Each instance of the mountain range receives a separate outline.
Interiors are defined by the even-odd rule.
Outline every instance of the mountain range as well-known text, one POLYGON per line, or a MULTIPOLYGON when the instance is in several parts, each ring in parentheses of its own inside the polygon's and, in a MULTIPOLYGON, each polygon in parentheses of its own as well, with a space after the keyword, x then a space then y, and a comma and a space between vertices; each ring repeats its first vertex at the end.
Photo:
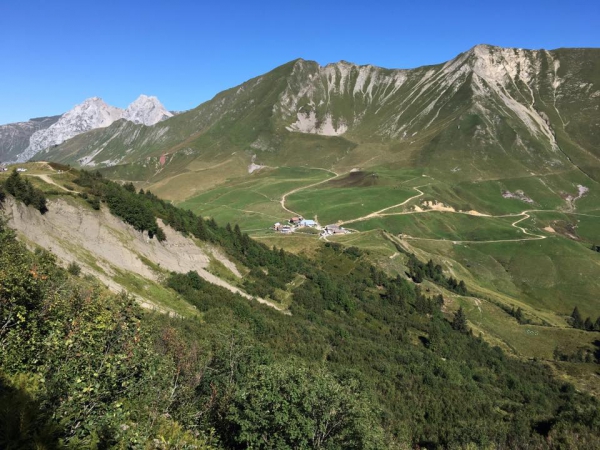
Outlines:
POLYGON ((21 162, 27 161, 40 151, 59 144, 79 134, 99 128, 107 127, 117 120, 124 119, 133 123, 148 126, 153 125, 174 115, 167 111, 156 97, 141 95, 124 110, 107 104, 101 98, 95 97, 87 99, 62 115, 33 119, 29 121, 4 125, 0 126, 0 160, 10 160, 15 159, 21 162))
MULTIPOLYGON (((8 331, 9 353, 0 363, 22 386, 21 373, 44 374, 44 393, 32 396, 65 429, 47 428, 56 436, 139 442, 158 436, 171 443, 176 430, 193 430, 194 437, 215 436, 217 448, 269 447, 398 448, 598 448, 600 268, 600 49, 529 50, 479 45, 444 63, 411 69, 388 69, 342 61, 325 66, 299 58, 219 94, 192 110, 168 114, 155 98, 143 96, 123 111, 92 97, 66 114, 0 127, 4 151, 29 162, 0 173, 0 267, 0 287, 24 305, 8 331), (360 426, 344 425, 336 445, 296 440, 317 435, 304 426, 315 411, 354 416, 364 406, 339 407, 338 399, 360 397, 340 388, 359 387, 377 420, 356 416, 360 426), (174 426, 157 422, 158 431, 140 428, 150 406, 151 416, 175 420, 174 426), (306 377, 321 367, 335 374, 340 386, 306 377), (140 325, 153 332, 137 357, 130 344, 140 340, 140 325), (124 374, 116 377, 106 361, 111 349, 124 374), (278 414, 290 398, 301 399, 300 408, 278 414), (95 278, 115 292, 129 292, 113 297, 93 283, 95 278), (132 300, 159 313, 144 313, 132 307, 132 300), (281 369, 307 363, 305 374, 281 369), (126 389, 120 380, 136 378, 140 384, 126 389), (86 405, 94 405, 94 415, 80 419, 86 405), (98 325, 94 332, 76 330, 89 323, 98 325), (273 442, 290 431, 290 440, 273 442), (386 443, 378 439, 380 423, 386 443)), ((46 415, 26 426, 30 402, 5 419, 15 418, 13 428, 42 429, 46 415)), ((17 405, 22 392, 0 389, 0 400, 17 405)), ((344 422, 316 418, 314 424, 344 422)))
POLYGON ((221 164, 238 174, 255 159, 258 165, 294 165, 299 160, 340 169, 405 161, 440 172, 455 168, 459 177, 494 177, 498 167, 523 174, 575 167, 597 179, 600 154, 600 87, 597 80, 600 55, 599 49, 523 50, 479 45, 445 63, 406 70, 385 69, 369 65, 361 66, 343 61, 325 66, 299 59, 221 93, 196 108, 149 127, 122 121, 78 135, 37 157, 84 166, 109 167, 119 178, 165 184, 169 177, 196 170, 198 166, 221 164), (165 162, 175 170, 164 168, 165 162))

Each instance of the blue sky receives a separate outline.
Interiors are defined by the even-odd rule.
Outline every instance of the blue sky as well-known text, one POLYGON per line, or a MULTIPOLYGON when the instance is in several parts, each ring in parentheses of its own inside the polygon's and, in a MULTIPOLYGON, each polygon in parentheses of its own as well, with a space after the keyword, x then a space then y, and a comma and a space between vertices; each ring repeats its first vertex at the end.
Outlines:
POLYGON ((27 1, 1 0, 0 7, 0 123, 14 122, 32 117, 62 113, 89 97, 98 95, 114 106, 124 107, 142 93, 158 96, 167 108, 175 110, 189 109, 212 97, 217 93, 298 57, 317 61, 322 64, 342 60, 393 68, 408 68, 445 61, 479 43, 525 48, 600 47, 600 1, 506 1, 502 2, 382 1, 235 1, 146 1, 131 0, 27 1))

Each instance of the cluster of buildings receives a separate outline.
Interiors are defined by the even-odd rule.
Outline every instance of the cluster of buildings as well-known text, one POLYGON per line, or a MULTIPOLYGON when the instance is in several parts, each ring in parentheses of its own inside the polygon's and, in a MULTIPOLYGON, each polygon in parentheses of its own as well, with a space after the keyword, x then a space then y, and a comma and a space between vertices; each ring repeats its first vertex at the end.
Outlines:
MULTIPOLYGON (((9 169, 2 163, 0 163, 0 172, 7 172, 9 169)), ((16 171, 19 172, 25 172, 28 170, 24 168, 17 168, 16 171)))
POLYGON ((320 229, 318 223, 313 220, 307 220, 300 216, 296 217, 292 217, 288 222, 283 224, 279 222, 275 223, 273 229, 278 232, 286 234, 292 233, 295 229, 299 228, 308 227, 313 228, 320 229))
POLYGON ((325 236, 337 234, 345 234, 349 232, 342 227, 334 224, 323 227, 313 220, 305 219, 301 216, 296 216, 289 219, 287 223, 281 223, 279 222, 275 223, 273 229, 277 232, 285 234, 291 233, 300 228, 313 228, 321 231, 320 235, 325 236))
POLYGON ((339 234, 346 234, 350 232, 344 228, 340 226, 335 224, 330 224, 332 225, 327 225, 322 231, 321 235, 325 236, 339 234))

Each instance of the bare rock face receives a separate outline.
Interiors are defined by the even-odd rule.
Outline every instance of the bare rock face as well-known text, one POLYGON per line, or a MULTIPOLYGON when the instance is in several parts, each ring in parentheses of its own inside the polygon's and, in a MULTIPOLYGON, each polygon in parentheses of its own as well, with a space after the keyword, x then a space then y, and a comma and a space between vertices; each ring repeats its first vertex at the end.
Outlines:
POLYGON ((156 96, 147 96, 143 94, 130 104, 124 112, 123 118, 137 124, 141 124, 149 126, 153 125, 174 115, 171 112, 166 110, 156 96))
POLYGON ((477 110, 478 115, 489 114, 490 110, 498 109, 513 116, 534 136, 547 141, 553 149, 557 148, 553 133, 543 116, 533 106, 541 79, 542 68, 550 64, 551 70, 546 73, 555 87, 561 84, 556 71, 560 64, 549 52, 478 45, 444 64, 407 70, 399 69, 386 69, 369 65, 362 66, 343 61, 323 66, 313 62, 301 60, 296 61, 287 85, 273 109, 288 122, 287 131, 333 136, 338 136, 362 127, 376 136, 394 138, 408 138, 436 124, 440 117, 455 109, 455 93, 469 90, 476 103, 494 103, 491 108, 486 106, 487 111, 477 110))
POLYGON ((39 152, 61 143, 75 136, 94 129, 108 127, 117 120, 124 119, 139 124, 151 126, 161 121, 173 116, 173 114, 166 110, 157 98, 142 95, 124 110, 107 104, 100 97, 93 97, 86 100, 63 115, 54 123, 47 128, 38 130, 31 135, 28 146, 18 157, 19 162, 27 161, 39 152))
POLYGON ((4 125, 0 125, 0 162, 8 162, 12 161, 29 146, 31 136, 36 132, 47 128, 57 122, 61 116, 57 115, 58 116, 43 117, 30 119, 30 121, 13 123, 4 125))

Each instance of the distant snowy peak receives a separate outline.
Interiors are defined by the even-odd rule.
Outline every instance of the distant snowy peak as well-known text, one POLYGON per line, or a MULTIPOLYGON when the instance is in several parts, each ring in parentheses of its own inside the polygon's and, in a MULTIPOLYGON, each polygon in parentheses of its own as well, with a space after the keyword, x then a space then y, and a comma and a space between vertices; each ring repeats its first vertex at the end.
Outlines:
POLYGON ((137 124, 143 124, 148 126, 153 125, 174 115, 164 107, 157 97, 153 96, 147 96, 142 94, 133 102, 125 110, 123 118, 137 124))
POLYGON ((39 152, 61 143, 77 135, 94 129, 108 127, 117 120, 125 119, 134 123, 150 126, 173 116, 160 102, 156 97, 141 95, 124 110, 107 104, 100 97, 92 97, 77 105, 61 117, 58 121, 48 128, 36 132, 30 137, 29 146, 18 156, 18 161, 23 162, 30 159, 39 152))

